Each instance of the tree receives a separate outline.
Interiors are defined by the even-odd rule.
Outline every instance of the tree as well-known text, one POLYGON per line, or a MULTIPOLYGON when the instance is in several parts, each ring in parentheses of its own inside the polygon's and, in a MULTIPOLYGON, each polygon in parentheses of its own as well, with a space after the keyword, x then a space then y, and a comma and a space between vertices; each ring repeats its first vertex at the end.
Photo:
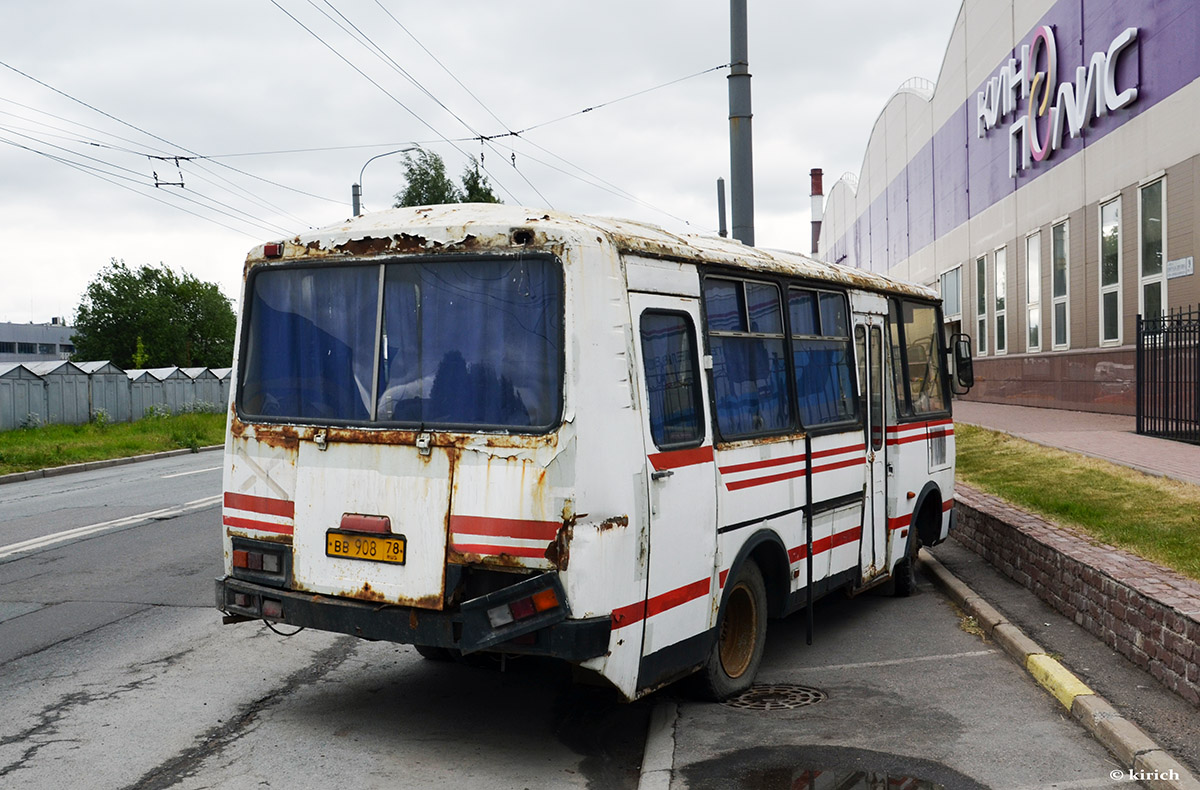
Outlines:
POLYGON ((123 368, 181 366, 226 367, 231 365, 236 319, 230 303, 215 283, 204 282, 185 272, 179 275, 165 265, 154 267, 147 265, 133 271, 121 260, 111 259, 110 264, 90 282, 76 311, 73 358, 77 360, 108 360, 123 368))
POLYGON ((446 174, 444 162, 439 154, 421 149, 415 157, 407 153, 404 156, 406 187, 395 195, 394 207, 419 206, 469 202, 501 203, 493 191, 477 160, 473 157, 463 172, 461 187, 455 184, 446 174))
POLYGON ((478 160, 472 157, 471 162, 464 170, 461 180, 462 184, 463 202, 470 203, 501 203, 498 197, 494 194, 486 176, 482 173, 478 160))

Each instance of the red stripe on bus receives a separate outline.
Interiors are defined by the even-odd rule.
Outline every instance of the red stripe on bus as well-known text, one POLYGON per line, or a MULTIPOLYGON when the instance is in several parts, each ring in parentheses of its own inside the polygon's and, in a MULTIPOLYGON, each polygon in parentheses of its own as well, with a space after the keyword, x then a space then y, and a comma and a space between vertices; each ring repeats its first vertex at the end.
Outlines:
MULTIPOLYGON (((723 474, 729 474, 794 463, 803 463, 805 459, 804 453, 791 456, 719 467, 719 471, 723 474)), ((865 451, 865 444, 858 444, 849 446, 819 451, 812 454, 813 460, 832 456, 865 451)))
MULTIPOLYGON (((724 483, 728 490, 737 490, 795 478, 802 477, 806 474, 806 470, 802 468, 787 472, 761 477, 724 483)), ((862 458, 853 458, 848 460, 812 467, 813 474, 861 465, 866 461, 862 458)))
POLYGON ((922 433, 896 438, 889 438, 886 443, 890 446, 898 446, 903 444, 921 441, 925 441, 929 438, 928 434, 922 433))
POLYGON ((449 529, 453 533, 522 539, 551 541, 555 538, 559 529, 563 525, 558 521, 528 520, 478 516, 450 515, 449 529))
POLYGON ((719 576, 719 587, 723 589, 725 585, 727 578, 729 574, 729 569, 720 571, 719 576))
POLYGON ((909 423, 887 426, 887 433, 898 433, 904 431, 935 428, 942 426, 953 426, 953 420, 946 419, 909 423))
POLYGON ((730 474, 775 466, 804 462, 805 458, 804 454, 789 456, 779 458, 750 462, 719 467, 719 471, 723 474, 730 474))
POLYGON ((224 506, 231 508, 263 514, 294 518, 295 503, 291 501, 226 492, 224 492, 224 506))
POLYGON ((612 610, 612 630, 633 624, 707 595, 710 588, 710 579, 705 578, 650 598, 650 599, 612 610))
POLYGON ((911 512, 910 514, 888 519, 887 525, 888 529, 893 531, 896 530, 903 529, 910 526, 912 518, 911 512))
MULTIPOLYGON (((852 543, 861 539, 862 527, 858 526, 813 542, 813 557, 837 547, 852 543)), ((794 563, 807 558, 807 544, 788 550, 789 562, 794 563)))
POLYGON ((465 554, 474 554, 494 556, 507 555, 518 557, 545 559, 545 549, 536 547, 522 547, 484 544, 462 544, 455 542, 451 542, 451 550, 465 554))
POLYGON ((279 534, 290 535, 294 535, 294 526, 290 524, 279 524, 229 516, 223 516, 222 522, 225 526, 239 528, 270 532, 279 534))
POLYGON ((950 499, 943 503, 942 512, 946 512, 952 509, 954 505, 954 499, 950 499))
POLYGON ((670 451, 648 455, 648 459, 653 467, 657 471, 674 468, 678 468, 712 462, 714 457, 712 445, 684 450, 670 451))

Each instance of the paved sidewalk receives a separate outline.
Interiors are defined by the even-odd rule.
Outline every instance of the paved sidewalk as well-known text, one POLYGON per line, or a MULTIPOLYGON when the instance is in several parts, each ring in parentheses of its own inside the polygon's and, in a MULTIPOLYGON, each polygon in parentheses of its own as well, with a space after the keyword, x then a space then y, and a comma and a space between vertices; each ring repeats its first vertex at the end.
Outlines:
POLYGON ((953 406, 955 421, 1004 432, 1045 445, 1080 453, 1130 467, 1150 474, 1172 478, 1200 486, 1200 446, 1135 434, 1135 417, 1128 416, 957 400, 953 406))

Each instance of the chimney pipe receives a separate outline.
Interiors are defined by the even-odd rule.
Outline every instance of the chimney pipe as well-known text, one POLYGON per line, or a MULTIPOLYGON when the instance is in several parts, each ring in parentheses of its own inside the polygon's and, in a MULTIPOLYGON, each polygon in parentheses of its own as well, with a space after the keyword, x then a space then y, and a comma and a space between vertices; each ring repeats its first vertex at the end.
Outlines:
POLYGON ((811 254, 816 255, 818 251, 823 212, 823 172, 821 168, 815 168, 810 171, 811 183, 811 223, 812 229, 811 254))

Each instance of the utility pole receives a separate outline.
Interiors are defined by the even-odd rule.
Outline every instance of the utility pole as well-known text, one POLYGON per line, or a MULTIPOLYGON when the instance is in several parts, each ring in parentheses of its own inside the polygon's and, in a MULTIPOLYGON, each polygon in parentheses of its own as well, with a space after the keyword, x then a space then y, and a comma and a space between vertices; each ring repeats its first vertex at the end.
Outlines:
POLYGON ((719 235, 722 239, 728 237, 726 205, 726 198, 725 181, 723 177, 718 177, 717 182, 717 191, 719 222, 719 235))
POLYGON ((811 186, 811 254, 815 256, 818 252, 823 212, 823 172, 821 168, 814 168, 810 170, 811 186))
POLYGON ((754 246, 754 202, 751 93, 748 59, 747 0, 731 0, 731 72, 728 78, 730 138, 732 236, 748 246, 754 246))

